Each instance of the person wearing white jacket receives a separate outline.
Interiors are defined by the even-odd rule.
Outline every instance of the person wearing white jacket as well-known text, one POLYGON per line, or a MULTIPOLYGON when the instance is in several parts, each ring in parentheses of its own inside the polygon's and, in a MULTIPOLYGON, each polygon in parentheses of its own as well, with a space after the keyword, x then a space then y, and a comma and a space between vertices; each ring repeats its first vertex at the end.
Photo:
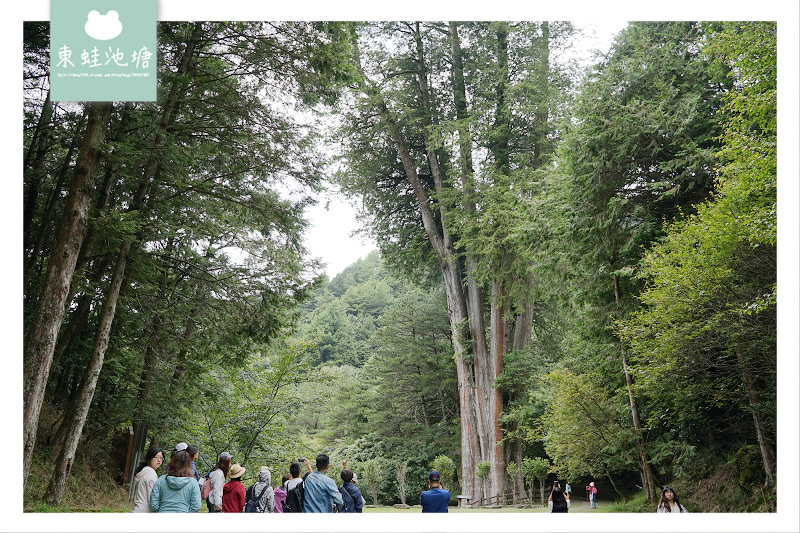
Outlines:
POLYGON ((219 456, 217 465, 207 476, 211 480, 212 488, 208 497, 207 504, 209 512, 222 512, 222 503, 223 489, 227 475, 231 465, 232 456, 227 452, 222 452, 219 456))
POLYGON ((164 454, 160 447, 152 447, 147 453, 145 457, 145 461, 140 464, 135 472, 135 482, 134 505, 132 512, 152 512, 150 505, 150 495, 153 487, 158 477, 156 470, 163 464, 164 454))

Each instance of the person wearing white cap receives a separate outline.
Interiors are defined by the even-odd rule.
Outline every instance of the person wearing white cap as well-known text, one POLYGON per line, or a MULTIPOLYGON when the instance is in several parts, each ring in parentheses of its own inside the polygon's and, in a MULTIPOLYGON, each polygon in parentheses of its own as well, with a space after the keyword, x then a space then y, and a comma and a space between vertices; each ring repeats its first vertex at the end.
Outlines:
MULTIPOLYGON (((174 456, 177 452, 182 451, 186 451, 186 450, 188 446, 185 442, 179 442, 170 453, 170 457, 174 456)), ((169 474, 169 464, 168 464, 165 470, 165 474, 169 474)))
POLYGON ((212 488, 207 500, 207 504, 209 512, 222 512, 222 503, 223 489, 225 484, 225 480, 231 467, 231 462, 232 456, 227 452, 222 452, 219 456, 217 463, 213 470, 207 475, 211 482, 212 488))
POLYGON ((590 482, 590 484, 586 488, 588 495, 590 506, 592 509, 596 508, 596 503, 595 499, 597 491, 596 487, 594 482, 590 482))

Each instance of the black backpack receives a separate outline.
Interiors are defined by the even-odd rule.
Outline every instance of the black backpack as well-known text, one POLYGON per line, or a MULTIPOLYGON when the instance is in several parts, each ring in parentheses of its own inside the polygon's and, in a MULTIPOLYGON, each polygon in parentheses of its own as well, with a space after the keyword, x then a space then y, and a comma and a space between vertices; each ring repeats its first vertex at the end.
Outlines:
POLYGON ((303 511, 304 491, 303 482, 301 482, 288 491, 285 501, 283 503, 283 513, 297 513, 303 511))

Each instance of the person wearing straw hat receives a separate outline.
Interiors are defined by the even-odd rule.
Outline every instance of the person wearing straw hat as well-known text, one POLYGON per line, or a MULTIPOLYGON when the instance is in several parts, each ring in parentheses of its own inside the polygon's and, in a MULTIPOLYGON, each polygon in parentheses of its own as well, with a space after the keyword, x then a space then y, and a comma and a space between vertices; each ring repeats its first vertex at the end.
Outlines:
POLYGON ((222 512, 227 513, 242 513, 246 503, 245 492, 245 488, 241 480, 242 477, 247 470, 238 463, 231 465, 229 472, 230 481, 225 484, 223 488, 222 505, 222 512))

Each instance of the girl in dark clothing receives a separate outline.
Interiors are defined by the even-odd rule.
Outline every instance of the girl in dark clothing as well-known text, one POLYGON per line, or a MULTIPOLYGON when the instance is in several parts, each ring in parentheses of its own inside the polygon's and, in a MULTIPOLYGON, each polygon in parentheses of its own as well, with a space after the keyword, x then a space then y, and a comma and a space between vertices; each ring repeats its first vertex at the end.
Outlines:
POLYGON ((561 489, 557 487, 554 487, 548 499, 548 502, 551 507, 551 513, 568 513, 569 501, 565 497, 561 489))

